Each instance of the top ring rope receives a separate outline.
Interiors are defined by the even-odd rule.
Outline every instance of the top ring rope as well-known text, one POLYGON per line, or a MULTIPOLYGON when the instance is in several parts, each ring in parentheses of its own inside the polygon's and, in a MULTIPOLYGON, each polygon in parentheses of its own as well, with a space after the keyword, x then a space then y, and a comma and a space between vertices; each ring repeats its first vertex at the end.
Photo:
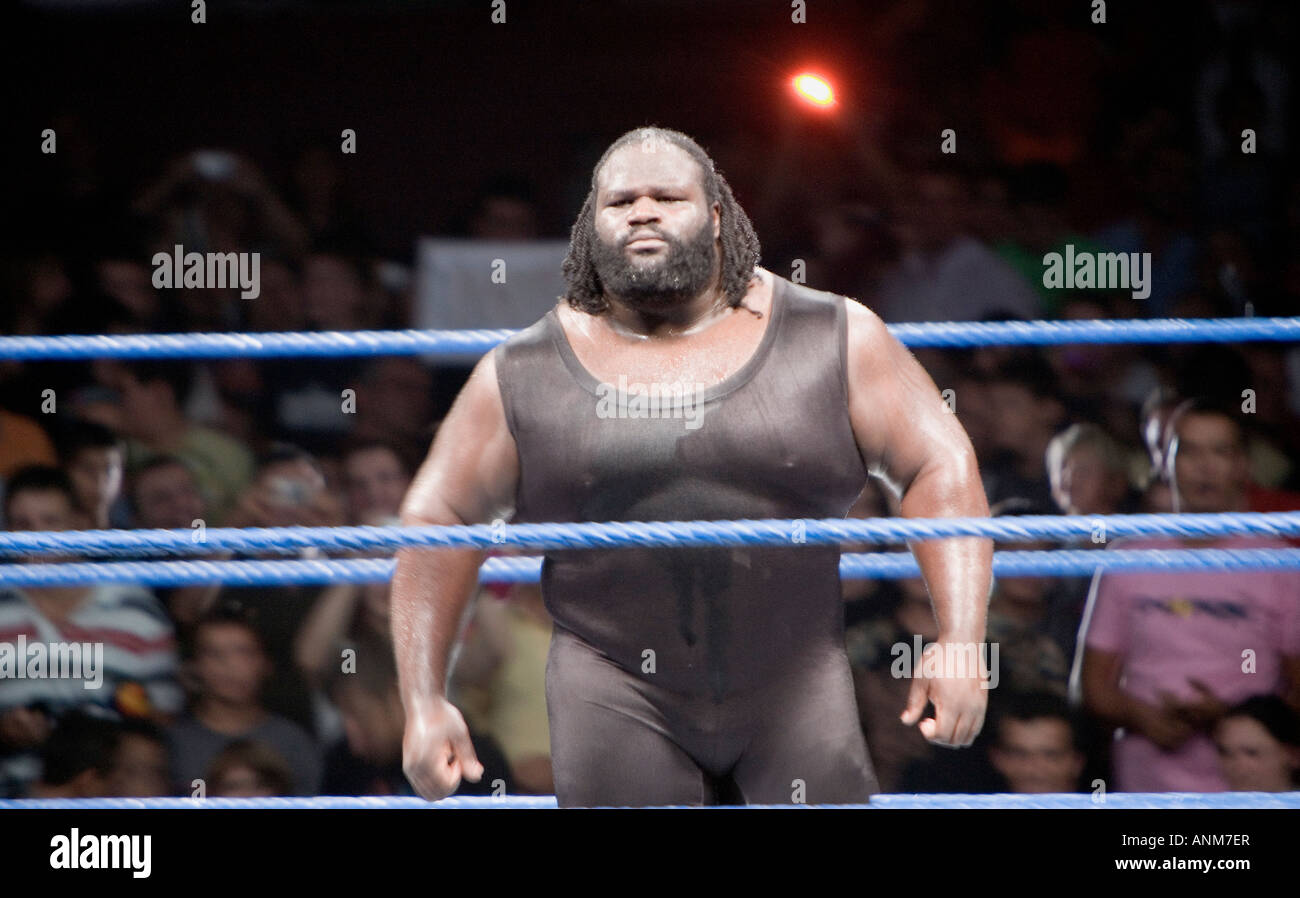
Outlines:
POLYGON ((608 522, 458 525, 242 528, 209 528, 188 530, 0 531, 0 555, 55 553, 80 555, 205 554, 220 551, 291 554, 307 547, 332 551, 370 551, 408 547, 445 548, 605 549, 627 547, 881 543, 973 536, 1011 543, 1038 540, 1085 540, 1103 543, 1122 537, 1156 536, 1196 538, 1231 535, 1293 536, 1300 533, 1300 512, 1234 513, 981 517, 608 522))
MULTIPOLYGON (((116 335, 0 336, 0 359, 45 360, 96 358, 135 358, 322 357, 381 355, 464 355, 485 353, 517 331, 509 330, 391 330, 365 331, 134 334, 116 335)), ((907 323, 887 326, 903 344, 916 348, 953 348, 992 345, 1029 345, 1275 341, 1300 341, 1300 317, 1250 317, 1229 319, 1164 319, 907 323)))

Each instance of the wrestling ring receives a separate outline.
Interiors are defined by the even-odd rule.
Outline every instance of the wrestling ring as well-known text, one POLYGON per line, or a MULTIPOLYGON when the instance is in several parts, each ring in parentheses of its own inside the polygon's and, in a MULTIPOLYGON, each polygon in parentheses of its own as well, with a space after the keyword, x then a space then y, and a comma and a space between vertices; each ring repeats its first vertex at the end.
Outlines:
MULTIPOLYGON (((0 558, 54 555, 98 559, 63 563, 0 562, 0 586, 50 586, 124 581, 155 587, 217 582, 242 586, 384 581, 392 577, 395 561, 382 558, 332 558, 210 561, 184 558, 221 552, 294 555, 310 548, 320 553, 393 551, 403 547, 547 550, 628 547, 823 544, 885 544, 963 536, 989 537, 999 544, 1043 540, 1088 542, 1100 527, 1107 539, 1147 536, 1202 538, 1235 535, 1300 536, 1300 512, 1273 513, 1158 514, 976 518, 693 521, 402 527, 207 528, 198 541, 193 530, 108 530, 0 533, 0 558)), ((487 352, 513 331, 406 331, 0 337, 0 358, 24 360, 403 355, 435 356, 487 352)), ((911 348, 1100 343, 1300 342, 1299 317, 1184 320, 948 323, 890 325, 891 332, 911 348)), ((1300 548, 998 551, 994 559, 994 576, 1083 576, 1097 571, 1171 571, 1300 570, 1300 548)), ((1300 793, 1108 793, 1103 794, 1007 795, 877 795, 864 808, 1177 809, 1300 808, 1300 793)), ((0 809, 555 809, 554 796, 451 797, 435 803, 403 797, 2 799, 0 809)), ((920 572, 911 552, 844 554, 840 569, 843 578, 916 577, 920 572)), ((541 558, 489 558, 480 569, 480 582, 537 582, 541 558)))

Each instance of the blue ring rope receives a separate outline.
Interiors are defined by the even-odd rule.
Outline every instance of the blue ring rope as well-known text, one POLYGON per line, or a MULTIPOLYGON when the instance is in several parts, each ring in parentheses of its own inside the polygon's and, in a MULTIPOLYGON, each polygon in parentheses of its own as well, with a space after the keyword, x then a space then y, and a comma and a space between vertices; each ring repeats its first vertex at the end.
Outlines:
MULTIPOLYGON (((181 586, 217 582, 243 586, 384 582, 392 578, 396 562, 390 559, 324 559, 318 560, 208 561, 163 561, 0 565, 0 585, 34 587, 119 582, 153 586, 181 586)), ((1098 570, 1125 572, 1149 570, 1174 571, 1300 570, 1300 548, 1264 548, 1260 549, 1070 550, 996 552, 993 561, 994 576, 1087 576, 1098 570)), ((920 570, 911 552, 844 555, 840 560, 840 576, 844 579, 908 578, 920 576, 920 570)), ((533 583, 539 580, 543 560, 537 558, 491 558, 480 569, 479 582, 533 583)))
MULTIPOLYGON (((406 330, 304 333, 123 335, 0 337, 0 358, 24 359, 119 358, 201 358, 484 353, 511 335, 509 330, 447 331, 406 330)), ((889 325, 892 333, 904 344, 916 348, 1087 343, 1282 341, 1300 340, 1300 318, 1036 322, 951 322, 889 325)), ((307 582, 297 576, 328 577, 322 582, 386 580, 395 563, 378 559, 248 562, 121 562, 102 564, 0 565, 0 584, 21 585, 79 582, 75 577, 112 578, 111 570, 134 582, 208 582, 213 572, 242 575, 257 583, 307 582), (174 572, 175 580, 163 581, 164 571, 174 572)), ((1300 549, 998 552, 993 571, 1000 576, 1083 573, 1095 570, 1300 569, 1300 549)), ((1300 794, 1113 794, 1099 802, 1090 796, 881 795, 872 800, 872 808, 1065 807, 1300 807, 1300 794)), ((145 799, 0 800, 0 809, 37 808, 452 808, 555 808, 554 797, 451 798, 432 804, 419 799, 322 797, 290 799, 145 799)), ((215 540, 235 531, 212 530, 204 543, 194 543, 192 531, 87 531, 64 542, 43 540, 48 534, 6 534, 33 540, 24 546, 21 539, 0 547, 0 551, 57 551, 83 540, 78 550, 141 551, 141 545, 108 534, 153 534, 141 540, 152 550, 217 552, 215 540)), ((1032 525, 1021 531, 996 533, 996 528, 908 536, 885 531, 846 535, 826 533, 819 528, 872 522, 806 522, 802 542, 866 542, 976 534, 1003 539, 1055 538, 1092 534, 1092 522, 1084 518, 1084 534, 1076 526, 1054 531, 1048 523, 1032 525)), ((911 553, 843 556, 842 576, 915 576, 920 572, 911 553)), ((480 574, 481 581, 529 582, 540 572, 540 559, 488 559, 480 574)), ((1111 538, 1129 535, 1194 535, 1180 528, 1171 532, 1154 525, 1128 533, 1107 519, 1144 516, 1102 516, 1111 538)), ((521 538, 501 539, 500 528, 470 544, 483 548, 503 544, 544 548, 540 533, 533 545, 521 538)), ((1280 530, 1232 529, 1223 532, 1287 534, 1296 532, 1294 521, 1281 520, 1280 530)), ((447 543, 372 542, 334 547, 350 549, 447 543)), ((282 531, 392 530, 397 528, 278 528, 282 531)), ((716 544, 716 535, 705 528, 704 544, 716 544)), ((682 533, 668 544, 694 544, 682 533)), ((787 528, 778 542, 790 542, 790 521, 787 528)), ((299 549, 276 538, 276 548, 299 549)), ((633 545, 659 545, 663 542, 636 540, 633 545)), ((730 522, 747 526, 774 522, 730 522)), ((971 519, 991 524, 1006 519, 971 519)), ((539 528, 585 525, 531 525, 539 528)), ((405 531, 451 528, 399 528, 405 531)))
MULTIPOLYGON (((322 357, 394 355, 462 356, 483 354, 517 331, 505 329, 483 330, 409 330, 355 331, 26 336, 0 337, 0 359, 39 360, 94 358, 217 358, 322 357)), ((993 345, 1046 345, 1272 341, 1300 341, 1300 317, 1247 317, 1243 318, 901 323, 887 326, 903 344, 916 348, 954 348, 993 345)))
POLYGON ((1233 535, 1282 537, 1300 535, 1300 512, 1239 513, 981 517, 683 521, 486 524, 450 526, 385 526, 245 528, 207 528, 200 530, 147 530, 25 531, 0 532, 0 555, 55 554, 133 556, 152 554, 192 555, 222 552, 292 554, 307 548, 347 552, 418 548, 496 548, 504 546, 531 550, 602 549, 633 547, 887 543, 972 536, 1013 543, 1037 540, 1090 540, 1099 535, 1098 543, 1130 537, 1206 538, 1233 535))
MULTIPOLYGON (((1032 795, 1012 794, 880 794, 872 797, 869 804, 845 805, 751 805, 746 809, 802 809, 806 810, 843 808, 880 810, 903 809, 970 809, 1003 808, 1033 810, 1056 809, 1153 809, 1300 808, 1300 792, 1274 793, 1110 793, 1097 796, 1073 793, 1032 795)), ((211 810, 246 809, 417 809, 426 810, 459 809, 552 809, 557 807, 555 796, 452 797, 431 803, 415 797, 376 796, 372 797, 323 796, 294 798, 121 798, 63 799, 1 799, 0 810, 132 810, 155 809, 211 810)), ((703 809, 729 811, 732 807, 703 809)))

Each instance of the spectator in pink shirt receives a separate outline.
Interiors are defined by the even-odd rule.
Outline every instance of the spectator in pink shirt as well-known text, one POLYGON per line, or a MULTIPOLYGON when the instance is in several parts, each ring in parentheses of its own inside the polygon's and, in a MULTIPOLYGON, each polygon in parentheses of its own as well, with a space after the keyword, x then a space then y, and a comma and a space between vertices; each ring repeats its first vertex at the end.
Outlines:
MULTIPOLYGON (((1140 792, 1228 790, 1210 733, 1229 707, 1255 694, 1275 694, 1300 707, 1300 578, 1290 571, 1141 572, 1095 575, 1081 628, 1071 687, 1089 711, 1117 728, 1113 757, 1115 790, 1140 792)), ((1166 463, 1177 512, 1245 512, 1249 478, 1244 427, 1235 412, 1198 401, 1183 404, 1175 418, 1166 463)), ((1156 539, 1116 540, 1115 548, 1286 547, 1282 540, 1262 537, 1231 537, 1204 540, 1156 539)))

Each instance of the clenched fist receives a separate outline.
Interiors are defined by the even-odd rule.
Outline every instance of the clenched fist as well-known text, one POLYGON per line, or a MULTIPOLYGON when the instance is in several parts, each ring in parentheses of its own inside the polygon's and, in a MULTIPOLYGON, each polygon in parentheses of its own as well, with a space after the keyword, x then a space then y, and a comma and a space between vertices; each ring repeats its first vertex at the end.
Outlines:
POLYGON ((454 793, 463 777, 477 783, 483 774, 483 767, 477 758, 470 740, 467 726, 459 710, 443 697, 435 697, 408 708, 403 743, 403 770, 408 780, 420 796, 433 802, 454 793))

